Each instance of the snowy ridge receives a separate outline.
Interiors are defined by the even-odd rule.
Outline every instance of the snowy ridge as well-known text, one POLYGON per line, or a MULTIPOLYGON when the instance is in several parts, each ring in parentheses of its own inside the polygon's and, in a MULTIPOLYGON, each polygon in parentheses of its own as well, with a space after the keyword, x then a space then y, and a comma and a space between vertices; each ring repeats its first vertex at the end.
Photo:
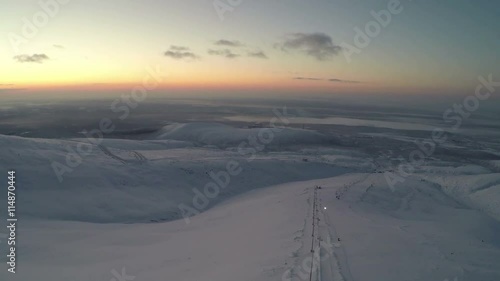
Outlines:
MULTIPOLYGON (((229 134, 226 141, 216 142, 226 146, 247 137, 253 130, 239 129, 218 125, 207 128, 201 124, 179 125, 168 128, 169 136, 163 134, 162 139, 138 140, 105 139, 98 144, 86 139, 70 139, 66 140, 36 139, 0 135, 0 146, 8 148, 0 152, 3 166, 9 163, 24 163, 16 168, 19 175, 19 184, 23 186, 18 200, 27 207, 20 209, 21 215, 36 218, 93 222, 151 222, 166 221, 181 218, 182 214, 178 207, 180 203, 191 205, 194 197, 193 188, 203 190, 204 186, 214 180, 210 174, 225 171, 228 160, 235 160, 242 169, 241 174, 231 178, 227 188, 221 190, 220 195, 213 199, 203 211, 235 195, 257 188, 292 181, 327 177, 348 172, 356 168, 362 161, 354 162, 338 167, 319 159, 304 162, 302 155, 260 153, 251 158, 252 155, 239 153, 238 148, 223 150, 194 145, 202 140, 205 144, 214 143, 219 130, 231 130, 241 133, 229 134), (71 168, 62 175, 63 182, 59 182, 54 167, 55 163, 71 168), (83 144, 88 152, 84 155, 77 154, 78 148, 83 144), (68 159, 79 163, 76 167, 68 166, 68 159), (48 199, 53 203, 47 208, 48 199)), ((308 140, 319 141, 325 137, 313 132, 301 130, 283 130, 282 133, 296 136, 298 141, 308 140)), ((5 171, 12 167, 4 166, 5 171)), ((1 200, 6 194, 0 194, 1 200)))
MULTIPOLYGON (((236 161, 242 168, 242 173, 230 179, 228 187, 222 190, 219 196, 209 202, 208 208, 236 195, 258 188, 281 183, 327 177, 354 172, 373 171, 375 167, 370 157, 358 151, 342 148, 331 144, 332 139, 314 131, 295 129, 287 129, 277 132, 271 144, 264 147, 263 151, 254 155, 244 154, 238 149, 239 143, 258 133, 260 129, 240 129, 220 124, 206 123, 171 124, 144 140, 105 139, 98 144, 93 144, 87 139, 71 139, 65 140, 39 139, 0 135, 0 146, 8 148, 0 151, 4 170, 10 169, 8 163, 24 163, 18 169, 20 183, 24 186, 20 197, 21 203, 30 206, 19 211, 24 215, 38 218, 95 222, 150 222, 167 221, 180 218, 182 214, 178 208, 179 204, 192 204, 194 188, 201 189, 214 179, 209 174, 225 171, 228 159, 236 161), (90 152, 81 158, 81 163, 63 175, 63 182, 59 182, 53 167, 54 163, 67 164, 68 156, 73 156, 82 143, 90 147, 90 152), (47 209, 45 201, 38 198, 50 198, 53 204, 47 209), (300 149, 285 147, 301 143, 300 149)), ((481 210, 500 221, 500 187, 500 174, 491 173, 488 169, 477 165, 460 165, 450 168, 444 168, 439 160, 435 165, 431 163, 419 170, 417 177, 433 182, 449 196, 472 208, 481 210)), ((388 194, 387 199, 392 200, 394 196, 388 194)), ((0 200, 6 195, 0 193, 0 200)))
POLYGON ((216 123, 189 123, 185 124, 178 123, 167 125, 151 136, 153 139, 168 139, 193 142, 205 145, 215 145, 220 147, 224 147, 236 145, 237 146, 242 142, 248 141, 248 137, 257 137, 260 133, 261 135, 269 133, 272 134, 272 142, 268 145, 273 146, 278 146, 304 144, 322 144, 333 143, 334 139, 328 137, 320 133, 314 131, 289 128, 280 128, 276 129, 270 128, 235 128, 228 125, 216 123))
POLYGON ((489 174, 471 175, 463 175, 433 176, 431 175, 422 177, 431 182, 438 184, 446 193, 467 205, 471 207, 482 211, 500 221, 500 174, 496 173, 487 173, 489 174))

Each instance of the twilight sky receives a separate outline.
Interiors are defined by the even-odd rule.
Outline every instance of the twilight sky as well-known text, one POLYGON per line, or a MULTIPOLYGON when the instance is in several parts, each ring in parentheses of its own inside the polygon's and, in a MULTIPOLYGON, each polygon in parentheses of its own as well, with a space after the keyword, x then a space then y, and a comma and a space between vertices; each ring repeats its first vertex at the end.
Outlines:
POLYGON ((342 93, 444 94, 472 92, 477 82, 477 77, 500 74, 500 61, 498 55, 500 40, 500 1, 432 0, 379 0, 375 1, 349 0, 290 0, 286 1, 248 0, 41 0, 42 3, 51 3, 46 13, 37 0, 9 1, 3 0, 0 16, 0 90, 21 89, 32 91, 62 88, 93 91, 128 87, 141 83, 149 68, 159 68, 168 75, 159 88, 172 89, 239 89, 342 93), (353 40, 360 36, 356 29, 365 30, 367 26, 373 29, 367 45, 353 40), (372 12, 381 12, 383 25, 376 23, 372 12), (354 46, 357 52, 349 54, 354 46))

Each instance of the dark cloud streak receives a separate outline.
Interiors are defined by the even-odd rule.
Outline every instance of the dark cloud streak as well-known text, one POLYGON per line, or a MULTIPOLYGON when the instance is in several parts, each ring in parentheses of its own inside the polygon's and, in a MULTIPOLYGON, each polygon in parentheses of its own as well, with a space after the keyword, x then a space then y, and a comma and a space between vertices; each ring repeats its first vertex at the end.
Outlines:
POLYGON ((44 61, 49 59, 49 57, 45 54, 36 54, 30 55, 32 56, 25 54, 22 55, 18 55, 13 57, 17 62, 24 63, 43 63, 44 61))
POLYGON ((231 50, 227 49, 219 50, 215 50, 209 49, 208 52, 208 54, 218 56, 222 56, 229 59, 233 59, 238 57, 241 55, 233 53, 231 50))
POLYGON ((346 80, 334 78, 327 79, 314 77, 294 77, 293 80, 300 80, 319 81, 324 81, 338 83, 361 83, 360 81, 346 80))
POLYGON ((320 78, 306 77, 294 77, 293 80, 307 80, 318 81, 322 81, 325 80, 320 78))
POLYGON ((261 51, 256 51, 258 52, 248 52, 248 56, 250 57, 264 59, 268 59, 268 57, 265 53, 261 51))
POLYGON ((361 83, 360 81, 346 80, 338 79, 332 78, 334 79, 329 79, 326 81, 332 82, 347 83, 361 83))
POLYGON ((199 59, 199 56, 198 56, 192 52, 190 50, 188 47, 172 45, 165 53, 164 51, 164 56, 172 58, 178 60, 186 59, 193 60, 199 59))
POLYGON ((330 36, 323 33, 295 33, 287 36, 287 38, 281 43, 277 45, 281 50, 286 51, 291 50, 303 52, 307 55, 312 57, 320 61, 326 61, 339 54, 342 49, 340 46, 334 44, 332 39, 330 36))
POLYGON ((228 40, 224 39, 221 39, 217 41, 216 40, 215 45, 219 46, 232 47, 240 47, 244 46, 241 42, 237 41, 228 40))

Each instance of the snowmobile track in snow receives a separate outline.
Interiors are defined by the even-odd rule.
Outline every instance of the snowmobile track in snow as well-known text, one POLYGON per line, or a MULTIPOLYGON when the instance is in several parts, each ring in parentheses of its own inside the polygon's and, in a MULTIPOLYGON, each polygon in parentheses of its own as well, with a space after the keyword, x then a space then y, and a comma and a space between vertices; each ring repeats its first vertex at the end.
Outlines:
POLYGON ((109 157, 116 160, 121 162, 124 164, 128 164, 137 163, 141 164, 147 162, 148 160, 144 155, 136 151, 129 151, 129 155, 136 159, 135 160, 127 159, 125 159, 121 157, 116 155, 107 148, 106 146, 102 145, 98 145, 98 146, 103 153, 109 157))

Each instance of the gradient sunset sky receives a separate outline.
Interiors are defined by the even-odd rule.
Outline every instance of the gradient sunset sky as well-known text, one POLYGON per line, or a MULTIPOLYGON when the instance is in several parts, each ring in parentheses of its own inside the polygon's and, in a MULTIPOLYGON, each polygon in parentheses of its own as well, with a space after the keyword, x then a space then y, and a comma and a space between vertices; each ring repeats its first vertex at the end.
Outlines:
POLYGON ((27 38, 22 32, 27 30, 26 21, 33 22, 42 9, 38 0, 4 1, 0 14, 1 24, 0 89, 31 91, 63 88, 92 91, 127 87, 141 82, 148 69, 158 67, 168 75, 160 87, 167 89, 238 89, 351 93, 435 94, 466 93, 472 91, 479 75, 500 74, 500 60, 498 54, 500 39, 500 1, 432 0, 422 1, 400 0, 399 14, 393 14, 390 23, 365 47, 347 61, 345 44, 355 45, 356 27, 364 30, 367 23, 374 20, 372 13, 388 8, 389 0, 373 1, 349 0, 299 0, 279 1, 245 0, 221 14, 228 0, 90 0, 67 0, 59 6, 58 11, 27 38))

